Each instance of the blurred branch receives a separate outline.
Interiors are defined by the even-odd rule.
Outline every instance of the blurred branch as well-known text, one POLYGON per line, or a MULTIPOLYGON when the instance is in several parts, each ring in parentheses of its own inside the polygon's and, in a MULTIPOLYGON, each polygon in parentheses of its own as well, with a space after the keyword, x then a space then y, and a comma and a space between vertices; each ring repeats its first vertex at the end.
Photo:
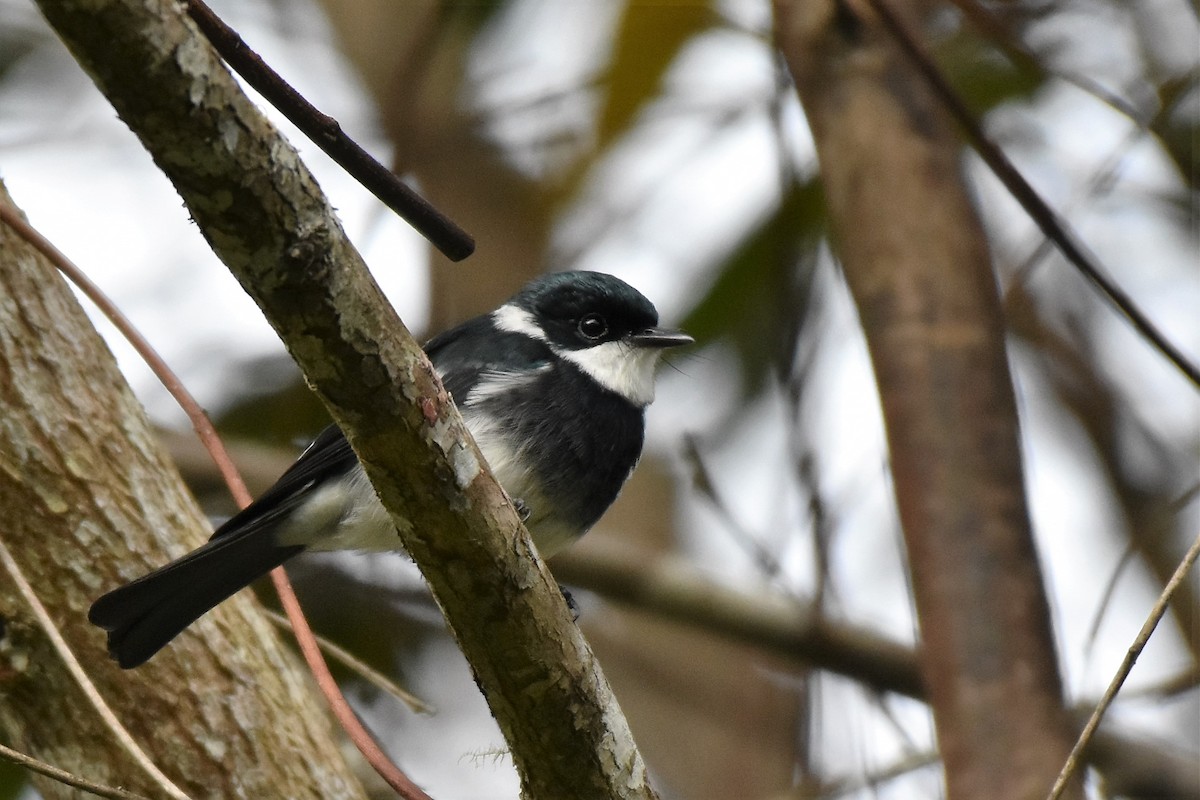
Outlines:
POLYGON ((985 134, 966 106, 945 79, 925 46, 893 10, 889 0, 865 0, 879 17, 933 94, 963 130, 975 150, 1035 223, 1060 251, 1134 327, 1136 331, 1176 367, 1195 387, 1200 388, 1200 367, 1190 361, 1156 326, 1113 279, 1065 220, 1061 219, 1000 149, 985 134))
POLYGON ((500 487, 495 483, 454 407, 424 355, 380 293, 304 165, 245 96, 175 5, 153 0, 111 0, 98 6, 65 0, 39 0, 44 14, 176 187, 200 230, 271 322, 360 457, 385 507, 393 511, 401 542, 429 582, 509 744, 524 793, 532 797, 654 798, 626 723, 591 652, 570 617, 556 584, 542 565, 500 487))
MULTIPOLYGON (((1172 524, 1179 514, 1173 493, 1182 474, 1186 474, 1188 458, 1172 458, 1169 449, 1134 412, 1136 406, 1122 402, 1118 388, 1099 371, 1083 337, 1072 338, 1057 331, 1044 316, 1019 281, 1010 287, 1005 298, 1006 318, 1014 332, 1033 346, 1047 365, 1042 371, 1066 410, 1071 413, 1089 440, 1119 506, 1128 535, 1128 545, 1164 585, 1183 556, 1182 547, 1173 547, 1172 524), (1133 448, 1142 448, 1153 456, 1144 460, 1136 475, 1126 454, 1133 448)), ((1174 595, 1170 606, 1179 632, 1195 661, 1200 664, 1200 621, 1196 588, 1185 582, 1174 595)))
POLYGON ((746 593, 718 585, 681 560, 631 553, 628 549, 601 545, 596 541, 586 541, 569 552, 555 557, 554 572, 564 582, 597 592, 614 601, 653 612, 665 618, 763 648, 796 664, 818 667, 854 678, 877 690, 894 692, 911 697, 923 697, 924 691, 912 649, 845 623, 832 623, 811 611, 811 605, 776 593, 764 592, 746 593))
MULTIPOLYGON (((921 630, 921 671, 929 692, 949 795, 957 800, 1032 797, 1049 786, 1071 747, 1073 726, 1065 709, 1048 608, 1025 500, 1017 412, 1005 349, 1003 321, 985 235, 963 181, 959 144, 928 80, 894 43, 900 23, 880 0, 777 1, 777 37, 814 136, 835 244, 864 330, 881 397, 894 483, 921 630)), ((917 17, 923 4, 908 1, 903 7, 906 18, 917 17)), ((1082 797, 1082 784, 1074 785, 1072 797, 1082 797)))
MULTIPOLYGON (((855 681, 872 690, 895 693, 921 700, 928 699, 918 668, 918 652, 867 629, 815 615, 810 602, 770 592, 736 590, 715 583, 701 571, 680 559, 653 555, 591 539, 554 558, 554 573, 569 585, 595 592, 615 603, 758 648, 783 661, 833 672, 855 681)), ((1200 797, 1200 780, 1193 757, 1175 748, 1159 745, 1105 724, 1087 752, 1092 763, 1104 774, 1114 794, 1147 800, 1166 797, 1194 800, 1200 797)), ((1082 726, 1088 711, 1072 712, 1072 730, 1082 726)))
POLYGON ((201 0, 186 0, 185 5, 189 15, 229 65, 315 144, 383 203, 407 221, 453 262, 467 258, 474 250, 476 244, 469 235, 375 159, 345 133, 336 119, 322 113, 284 80, 201 0))

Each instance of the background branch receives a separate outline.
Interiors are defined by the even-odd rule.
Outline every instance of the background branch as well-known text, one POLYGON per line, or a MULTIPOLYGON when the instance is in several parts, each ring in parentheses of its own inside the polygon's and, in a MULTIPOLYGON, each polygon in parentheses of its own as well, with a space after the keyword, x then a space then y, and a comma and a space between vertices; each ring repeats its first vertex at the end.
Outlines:
MULTIPOLYGON (((960 147, 939 100, 867 6, 838 2, 776 2, 778 39, 814 135, 835 243, 866 337, 881 398, 893 479, 921 631, 921 668, 934 716, 949 796, 958 800, 1032 797, 1051 784, 1070 747, 1072 726, 1064 705, 1053 636, 1025 499, 1017 414, 1005 349, 1004 326, 984 232, 970 201, 959 166, 960 147)), ((911 1, 896 12, 916 20, 925 5, 911 1)), ((1082 797, 1078 781, 1067 796, 1082 797)))

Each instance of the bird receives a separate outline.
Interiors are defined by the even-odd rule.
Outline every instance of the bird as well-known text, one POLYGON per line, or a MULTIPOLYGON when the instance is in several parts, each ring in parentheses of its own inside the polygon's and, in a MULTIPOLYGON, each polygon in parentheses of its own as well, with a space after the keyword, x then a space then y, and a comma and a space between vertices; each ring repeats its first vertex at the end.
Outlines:
MULTIPOLYGON (((594 525, 615 499, 640 458, 644 439, 645 409, 654 400, 656 368, 665 350, 694 342, 684 331, 660 327, 656 308, 643 294, 615 276, 591 271, 564 271, 537 277, 494 311, 469 320, 430 339, 424 349, 495 476, 520 513, 540 555, 547 558, 570 545, 594 525)), ((101 596, 89 609, 89 621, 107 632, 108 651, 121 668, 130 669, 146 662, 201 616, 258 578, 302 552, 338 550, 389 551, 401 549, 394 521, 382 506, 342 431, 332 424, 321 432, 274 484, 255 501, 220 525, 206 544, 184 556, 101 596)))

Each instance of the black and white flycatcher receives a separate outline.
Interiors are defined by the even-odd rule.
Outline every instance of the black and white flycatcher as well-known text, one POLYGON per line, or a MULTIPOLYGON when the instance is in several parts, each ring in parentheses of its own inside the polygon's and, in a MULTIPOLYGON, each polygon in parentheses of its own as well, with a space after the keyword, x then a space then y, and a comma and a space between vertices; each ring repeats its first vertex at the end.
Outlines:
MULTIPOLYGON (((615 499, 640 457, 644 434, 644 410, 654 397, 654 371, 664 349, 693 342, 684 332, 658 327, 657 310, 643 295, 616 277, 594 272, 563 272, 537 278, 494 312, 473 319, 432 339, 424 348, 502 487, 528 514, 526 524, 542 556, 548 557, 573 542, 595 523, 615 499)), ((211 608, 293 556, 308 550, 400 550, 397 532, 340 429, 332 425, 323 431, 268 491, 217 529, 208 543, 193 552, 96 600, 88 619, 108 632, 109 651, 123 668, 138 667, 211 608)))

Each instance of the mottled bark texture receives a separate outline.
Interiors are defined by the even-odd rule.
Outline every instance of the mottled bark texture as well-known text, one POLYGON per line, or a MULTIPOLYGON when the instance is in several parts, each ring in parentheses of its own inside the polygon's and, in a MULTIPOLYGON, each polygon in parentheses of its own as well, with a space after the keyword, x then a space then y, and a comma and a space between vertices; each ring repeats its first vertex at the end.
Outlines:
MULTIPOLYGON (((984 233, 964 184, 958 143, 942 110, 863 0, 777 0, 777 34, 815 139, 836 247, 865 332, 881 396, 895 488, 908 554, 921 633, 921 671, 933 710, 950 799, 1027 800, 1044 797, 1071 747, 1073 726, 1063 705, 1050 619, 1024 495, 1017 415, 1005 350, 1004 326, 984 233)), ((911 21, 924 5, 892 2, 911 21)))
MULTIPOLYGON (((286 650, 247 594, 228 602, 134 675, 120 670, 106 656, 104 634, 86 621, 87 607, 103 592, 204 541, 210 528, 159 445, 109 353, 58 273, 10 229, 0 224, 0 507, 5 511, 0 536, 107 702, 154 762, 191 797, 356 798, 363 793, 338 752, 330 720, 309 686, 303 666, 286 650)), ((85 699, 7 575, 0 572, 0 614, 5 624, 0 646, 0 730, 13 747, 81 776, 157 796, 154 786, 120 747, 85 699)), ((61 785, 39 777, 35 783, 46 798, 79 796, 61 785)))
POLYGON ((382 296, 299 157, 244 96, 176 4, 162 0, 38 0, 44 15, 175 186, 204 236, 263 311, 359 454, 386 508, 418 524, 401 526, 400 539, 428 580, 507 739, 527 797, 534 798, 652 798, 643 763, 606 681, 568 612, 555 582, 538 560, 509 503, 493 479, 424 355, 382 296))

